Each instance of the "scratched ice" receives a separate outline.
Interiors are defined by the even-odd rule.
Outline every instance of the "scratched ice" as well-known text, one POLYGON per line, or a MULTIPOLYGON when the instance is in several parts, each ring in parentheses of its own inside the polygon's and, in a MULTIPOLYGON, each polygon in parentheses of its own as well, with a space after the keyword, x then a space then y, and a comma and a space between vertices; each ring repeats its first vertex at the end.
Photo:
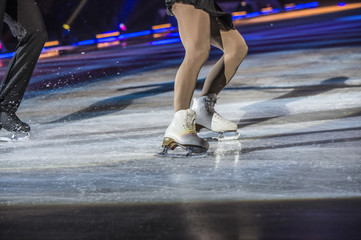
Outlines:
MULTIPOLYGON (((312 50, 276 52, 250 55, 238 71, 233 81, 221 94, 216 109, 223 116, 238 123, 241 136, 238 141, 222 142, 211 140, 216 135, 203 130, 199 135, 211 141, 208 157, 193 159, 164 159, 153 157, 159 150, 164 132, 172 117, 173 78, 177 68, 176 64, 159 68, 134 71, 126 75, 118 74, 118 70, 101 81, 77 84, 58 89, 29 91, 18 115, 32 126, 31 140, 24 142, 0 142, 0 204, 47 203, 169 202, 173 201, 318 198, 350 197, 361 196, 361 92, 360 47, 323 48, 316 52, 312 50)), ((86 71, 123 59, 114 52, 102 63, 95 61, 97 52, 58 60, 63 72, 86 71), (91 59, 83 66, 85 58, 91 59), (66 61, 74 61, 73 67, 66 61)), ((59 85, 57 71, 51 74, 35 77, 34 82, 45 81, 51 85, 54 78, 59 85)), ((199 78, 203 80, 215 60, 211 60, 202 70, 199 78)), ((44 60, 39 63, 39 69, 46 68, 54 60, 44 60)), ((142 50, 130 49, 130 55, 142 50)), ((0 136, 4 137, 7 133, 2 129, 0 136)), ((201 94, 199 87, 194 95, 201 94)))

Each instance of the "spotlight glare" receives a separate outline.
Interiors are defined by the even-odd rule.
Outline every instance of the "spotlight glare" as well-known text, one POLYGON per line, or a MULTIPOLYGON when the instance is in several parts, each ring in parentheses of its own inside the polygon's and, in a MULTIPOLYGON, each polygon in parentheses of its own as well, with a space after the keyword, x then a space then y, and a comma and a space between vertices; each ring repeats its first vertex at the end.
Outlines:
POLYGON ((120 23, 119 25, 119 29, 123 31, 126 31, 127 29, 126 25, 124 23, 120 23))
POLYGON ((67 24, 63 24, 63 28, 68 31, 70 30, 70 26, 67 24))

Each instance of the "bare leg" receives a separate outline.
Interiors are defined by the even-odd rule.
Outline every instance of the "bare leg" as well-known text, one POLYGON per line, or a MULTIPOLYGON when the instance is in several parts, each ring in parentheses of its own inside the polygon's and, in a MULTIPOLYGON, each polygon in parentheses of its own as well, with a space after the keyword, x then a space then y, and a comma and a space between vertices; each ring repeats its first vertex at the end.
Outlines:
POLYGON ((200 69, 209 56, 211 38, 210 29, 210 16, 205 12, 198 9, 191 5, 177 3, 173 5, 172 10, 178 22, 179 34, 186 52, 185 57, 177 73, 175 81, 174 106, 175 112, 182 110, 189 109, 196 82, 200 69))
POLYGON ((218 139, 224 139, 223 132, 233 132, 236 134, 229 139, 238 139, 239 135, 237 131, 237 124, 225 119, 216 112, 214 107, 217 101, 217 96, 220 92, 229 82, 233 77, 247 53, 248 49, 244 40, 237 30, 230 30, 226 31, 221 29, 219 24, 216 18, 212 17, 211 20, 211 44, 222 50, 224 54, 218 62, 214 66, 210 72, 206 80, 202 90, 202 96, 194 99, 192 108, 197 114, 196 124, 198 129, 203 128, 203 127, 215 132, 221 133, 218 139))
POLYGON ((220 30, 216 19, 212 17, 211 22, 211 44, 222 50, 224 54, 218 62, 214 66, 208 75, 202 90, 202 96, 208 95, 213 93, 218 95, 221 90, 226 86, 233 77, 246 55, 248 51, 248 48, 243 38, 240 33, 236 30, 230 30, 228 31, 220 30))
POLYGON ((207 13, 192 6, 187 4, 175 3, 171 9, 177 19, 180 37, 186 53, 183 61, 176 75, 174 97, 174 109, 175 113, 172 121, 165 132, 162 146, 164 151, 158 156, 168 156, 168 149, 172 150, 179 146, 185 148, 188 152, 185 156, 193 156, 193 154, 205 154, 209 146, 208 142, 197 136, 195 126, 196 113, 193 110, 189 109, 199 71, 204 63, 208 59, 210 48, 210 18, 207 13))

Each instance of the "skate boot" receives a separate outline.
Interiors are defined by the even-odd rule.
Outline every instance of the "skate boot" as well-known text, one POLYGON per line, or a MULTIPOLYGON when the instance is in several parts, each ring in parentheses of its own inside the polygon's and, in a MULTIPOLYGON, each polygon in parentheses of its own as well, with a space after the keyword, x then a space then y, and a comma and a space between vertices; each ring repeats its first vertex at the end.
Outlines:
POLYGON ((26 123, 23 122, 19 119, 15 113, 11 112, 0 112, 0 125, 6 130, 13 133, 11 137, 10 136, 10 140, 25 140, 29 138, 30 136, 30 126, 26 123), (22 135, 19 138, 18 135, 22 135))
POLYGON ((209 146, 208 142, 201 138, 197 136, 195 129, 195 123, 196 115, 194 111, 190 109, 185 110, 181 110, 175 113, 172 121, 165 133, 162 146, 163 148, 163 152, 159 153, 158 156, 165 157, 184 157, 205 156, 209 146), (169 149, 173 150, 178 146, 188 151, 186 154, 169 154, 168 151, 169 149))
POLYGON ((215 104, 216 104, 217 98, 216 94, 208 94, 208 95, 193 99, 192 108, 196 113, 197 117, 196 121, 196 130, 200 132, 200 129, 205 128, 211 131, 216 132, 220 135, 216 138, 219 140, 234 140, 238 139, 240 134, 237 131, 238 127, 236 123, 230 121, 225 119, 216 112, 214 108, 215 104), (223 134, 227 132, 234 132, 234 136, 225 137, 223 134))

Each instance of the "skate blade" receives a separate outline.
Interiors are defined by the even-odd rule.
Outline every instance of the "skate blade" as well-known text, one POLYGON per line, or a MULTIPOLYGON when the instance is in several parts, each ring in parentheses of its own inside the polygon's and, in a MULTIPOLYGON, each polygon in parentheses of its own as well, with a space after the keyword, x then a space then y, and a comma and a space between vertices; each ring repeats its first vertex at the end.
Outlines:
POLYGON ((157 157, 168 158, 166 157, 173 158, 199 158, 206 157, 208 154, 206 149, 196 147, 184 146, 179 145, 182 149, 188 151, 185 153, 181 153, 178 151, 180 153, 174 152, 170 153, 168 152, 170 148, 166 146, 166 147, 163 148, 163 151, 156 154, 154 155, 157 157))
POLYGON ((228 135, 228 133, 219 133, 218 137, 214 137, 212 138, 213 140, 222 141, 229 141, 238 140, 240 138, 240 134, 237 130, 236 132, 229 132, 234 134, 232 135, 228 135))
POLYGON ((27 141, 30 137, 30 133, 19 133, 13 132, 11 136, 9 137, 0 137, 0 141, 3 142, 16 142, 27 141))

